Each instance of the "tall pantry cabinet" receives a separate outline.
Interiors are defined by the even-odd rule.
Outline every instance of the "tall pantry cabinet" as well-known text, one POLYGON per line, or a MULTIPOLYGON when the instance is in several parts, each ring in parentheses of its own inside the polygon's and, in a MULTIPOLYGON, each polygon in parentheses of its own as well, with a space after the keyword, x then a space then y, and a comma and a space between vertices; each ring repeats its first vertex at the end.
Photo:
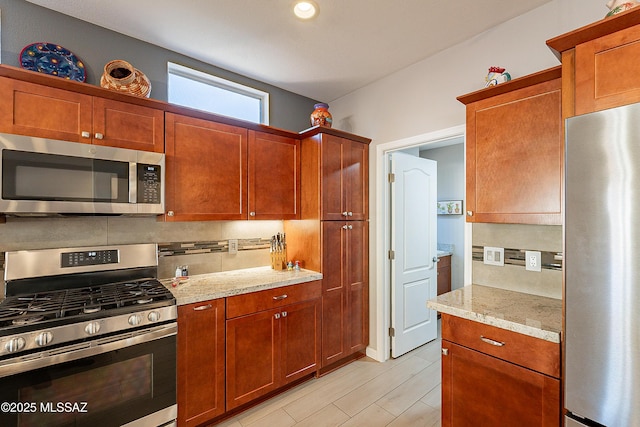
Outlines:
POLYGON ((288 258, 301 261, 304 268, 322 272, 322 351, 321 374, 363 354, 368 343, 369 331, 368 253, 369 238, 368 206, 368 153, 370 140, 334 129, 317 127, 302 133, 301 160, 301 220, 285 221, 288 245, 288 258))

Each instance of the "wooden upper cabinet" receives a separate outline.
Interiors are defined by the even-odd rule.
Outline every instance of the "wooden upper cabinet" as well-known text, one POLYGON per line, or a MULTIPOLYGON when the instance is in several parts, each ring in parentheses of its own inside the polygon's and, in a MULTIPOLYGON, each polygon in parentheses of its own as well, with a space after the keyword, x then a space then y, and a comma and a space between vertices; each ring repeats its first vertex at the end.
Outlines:
POLYGON ((248 203, 249 219, 297 219, 299 215, 300 185, 300 140, 277 135, 253 131, 249 131, 248 138, 248 203))
POLYGON ((166 211, 165 220, 173 221, 210 220, 230 220, 247 219, 247 129, 190 117, 166 113, 166 211))
POLYGON ((640 62, 636 60, 640 54, 640 8, 636 8, 593 23, 547 41, 547 45, 562 59, 563 75, 563 117, 569 117, 634 103, 640 102, 640 81, 636 78, 640 71, 640 62))
POLYGON ((2 77, 0 81, 0 132, 79 142, 90 142, 90 138, 82 138, 82 132, 91 132, 92 126, 92 100, 91 96, 68 91, 2 77))
POLYGON ((324 133, 321 137, 322 189, 322 220, 368 220, 368 145, 324 133))
POLYGON ((640 57, 640 25, 576 46, 575 59, 576 86, 575 97, 575 114, 577 115, 633 103, 640 102, 640 82, 637 77, 640 73, 640 62, 636 59, 640 57))
POLYGON ((561 206, 563 167, 563 130, 561 112, 561 89, 560 66, 543 72, 457 98, 467 105, 466 164, 467 189, 466 187, 467 220, 471 222, 545 224, 562 224, 561 206))
POLYGON ((1 77, 0 84, 0 132, 18 134, 53 139, 159 152, 164 152, 164 114, 162 110, 113 100, 100 98, 67 90, 1 77))
POLYGON ((157 109, 106 99, 93 97, 93 144, 155 152, 164 152, 164 111, 157 109))

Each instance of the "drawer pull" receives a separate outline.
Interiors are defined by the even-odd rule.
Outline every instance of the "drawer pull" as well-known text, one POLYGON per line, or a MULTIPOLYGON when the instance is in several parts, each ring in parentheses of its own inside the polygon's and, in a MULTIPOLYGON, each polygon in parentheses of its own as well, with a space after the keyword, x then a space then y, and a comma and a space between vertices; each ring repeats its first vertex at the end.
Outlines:
POLYGON ((287 294, 282 294, 284 295, 274 296, 272 297, 274 301, 282 300, 286 299, 288 296, 287 294))
POLYGON ((280 313, 275 313, 274 315, 275 319, 280 319, 281 315, 280 313))
POLYGON ((448 356, 449 352, 450 351, 446 348, 442 348, 441 351, 442 351, 442 355, 447 356, 448 356))
POLYGON ((282 313, 282 317, 286 317, 288 313, 285 311, 283 312, 282 313))
POLYGON ((193 308, 194 311, 202 311, 207 310, 212 308, 212 306, 211 304, 208 304, 204 305, 196 307, 193 308))
POLYGON ((488 344, 495 346, 501 347, 505 345, 505 342, 496 341, 489 338, 487 338, 481 335, 480 338, 482 341, 488 344))

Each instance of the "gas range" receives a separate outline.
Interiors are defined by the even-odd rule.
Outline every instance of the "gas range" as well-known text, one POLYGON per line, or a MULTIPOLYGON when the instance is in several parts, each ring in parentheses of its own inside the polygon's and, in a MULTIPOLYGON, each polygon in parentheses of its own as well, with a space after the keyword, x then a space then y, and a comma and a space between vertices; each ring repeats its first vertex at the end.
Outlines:
POLYGON ((177 316, 176 302, 171 292, 154 277, 148 277, 157 273, 157 254, 155 245, 128 245, 105 248, 78 248, 7 252, 5 274, 6 279, 5 299, 0 302, 0 365, 3 359, 34 351, 52 348, 78 341, 83 341, 176 320, 177 316), (60 262, 57 266, 53 264, 52 259, 60 262))
POLYGON ((157 244, 140 244, 5 252, 5 296, 0 301, 0 400, 9 410, 0 412, 0 425, 18 427, 35 425, 118 426, 144 427, 150 425, 174 426, 177 415, 177 303, 171 292, 157 280, 157 244), (59 411, 59 405, 67 402, 85 410, 81 411, 59 411))

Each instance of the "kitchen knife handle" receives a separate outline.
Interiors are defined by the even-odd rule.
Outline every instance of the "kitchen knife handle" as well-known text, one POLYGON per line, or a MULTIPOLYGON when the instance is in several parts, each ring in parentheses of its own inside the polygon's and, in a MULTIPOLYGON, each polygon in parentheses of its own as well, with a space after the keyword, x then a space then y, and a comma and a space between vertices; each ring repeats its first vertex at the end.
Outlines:
POLYGON ((489 338, 487 338, 481 335, 480 338, 482 341, 488 344, 495 346, 501 347, 505 345, 506 343, 504 342, 496 341, 489 338))

